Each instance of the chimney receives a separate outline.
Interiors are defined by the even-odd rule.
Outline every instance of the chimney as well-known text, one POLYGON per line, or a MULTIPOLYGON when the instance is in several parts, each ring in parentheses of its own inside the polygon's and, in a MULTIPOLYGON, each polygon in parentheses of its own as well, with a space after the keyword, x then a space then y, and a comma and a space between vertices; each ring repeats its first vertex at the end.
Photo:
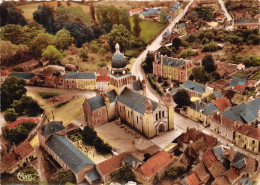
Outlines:
POLYGON ((142 84, 143 92, 143 96, 147 96, 146 89, 146 84, 145 80, 142 80, 142 84))
POLYGON ((132 161, 132 168, 135 169, 136 165, 135 161, 132 161))

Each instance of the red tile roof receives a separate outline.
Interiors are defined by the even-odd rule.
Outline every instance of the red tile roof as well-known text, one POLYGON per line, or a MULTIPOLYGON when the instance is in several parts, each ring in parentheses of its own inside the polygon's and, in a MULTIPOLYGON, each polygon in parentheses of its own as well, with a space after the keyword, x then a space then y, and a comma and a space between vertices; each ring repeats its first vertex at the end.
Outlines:
POLYGON ((208 151, 203 152, 203 156, 204 162, 206 166, 208 169, 215 165, 215 163, 216 165, 218 161, 216 155, 215 157, 213 150, 211 149, 206 150, 208 151))
POLYGON ((102 68, 98 68, 96 72, 98 74, 102 76, 104 76, 108 75, 109 71, 109 68, 108 67, 104 67, 102 68))
POLYGON ((7 70, 0 70, 0 75, 2 76, 6 76, 12 74, 7 70))
POLYGON ((234 90, 238 90, 239 91, 244 89, 244 85, 237 84, 234 88, 234 90))
POLYGON ((28 140, 25 140, 25 141, 21 143, 21 144, 16 147, 15 152, 19 157, 21 159, 25 158, 25 157, 34 151, 34 149, 31 145, 28 140))
POLYGON ((235 131, 244 135, 248 135, 246 136, 253 138, 257 140, 260 140, 260 130, 259 128, 255 128, 251 126, 247 125, 243 125, 239 127, 239 128, 235 131))
POLYGON ((127 153, 122 153, 122 154, 115 156, 109 159, 98 164, 97 166, 99 170, 102 175, 106 175, 109 174, 118 169, 122 166, 123 163, 122 162, 126 154, 127 153))
POLYGON ((47 76, 44 78, 48 80, 57 81, 62 80, 62 77, 52 76, 47 76))
POLYGON ((189 185, 200 185, 201 184, 196 174, 194 173, 193 173, 187 177, 186 178, 187 182, 188 180, 189 185))
POLYGON ((136 171, 147 177, 150 177, 157 173, 160 169, 171 163, 175 158, 175 156, 163 150, 159 152, 146 161, 143 165, 139 167, 136 171))
POLYGON ((129 10, 132 12, 144 11, 143 10, 143 8, 138 8, 134 9, 129 10))
POLYGON ((196 32, 198 30, 196 28, 192 28, 191 30, 190 28, 190 33, 196 32))
POLYGON ((207 135, 208 134, 204 134, 206 141, 208 145, 213 146, 216 144, 217 139, 215 137, 207 135))
POLYGON ((230 106, 231 106, 231 104, 229 100, 225 97, 223 97, 218 99, 214 102, 215 104, 218 108, 220 110, 222 110, 230 106))
POLYGON ((7 154, 1 157, 0 167, 1 166, 0 172, 2 173, 9 170, 9 168, 10 168, 18 162, 16 158, 16 154, 14 152, 8 153, 7 154))
POLYGON ((2 126, 2 130, 11 129, 15 128, 16 126, 23 123, 27 121, 32 121, 30 122, 38 123, 39 122, 39 118, 34 118, 36 119, 30 118, 28 119, 21 119, 11 123, 3 127, 2 126))
POLYGON ((233 183, 239 176, 239 175, 236 168, 232 168, 228 170, 225 174, 227 178, 230 182, 231 183, 233 183))
POLYGON ((97 80, 95 81, 102 81, 109 82, 110 78, 109 76, 97 76, 97 80))

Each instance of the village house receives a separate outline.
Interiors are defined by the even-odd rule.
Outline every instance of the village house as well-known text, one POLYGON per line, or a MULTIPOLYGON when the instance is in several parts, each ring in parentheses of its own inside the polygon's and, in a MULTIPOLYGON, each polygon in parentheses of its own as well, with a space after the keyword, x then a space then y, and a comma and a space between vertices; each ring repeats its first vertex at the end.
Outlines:
POLYGON ((179 35, 183 35, 187 33, 186 28, 186 24, 184 23, 179 23, 181 24, 176 25, 176 31, 178 34, 179 35))
POLYGON ((109 72, 109 68, 107 67, 101 67, 103 68, 98 68, 96 71, 96 76, 108 76, 109 72))
POLYGON ((0 76, 1 74, 0 79, 0 83, 4 82, 6 79, 11 73, 7 70, 0 70, 0 76))
POLYGON ((153 63, 153 74, 157 76, 162 76, 160 77, 167 78, 172 80, 176 80, 180 82, 184 82, 188 80, 190 75, 192 74, 192 70, 194 66, 192 62, 193 61, 181 59, 161 55, 158 51, 155 55, 155 60, 153 63))
POLYGON ((30 79, 31 79, 36 75, 30 72, 14 72, 9 76, 13 76, 17 78, 25 80, 25 81, 27 84, 30 83, 30 79))
POLYGON ((36 158, 36 153, 34 149, 30 144, 28 140, 26 140, 17 146, 14 146, 13 150, 10 152, 1 157, 1 167, 0 171, 1 173, 5 173, 12 174, 20 168, 24 167, 31 162, 36 158))
POLYGON ((253 127, 248 125, 241 125, 235 132, 235 143, 236 145, 251 151, 255 153, 259 153, 260 151, 260 129, 258 128, 253 127))
POLYGON ((52 76, 46 76, 44 79, 44 81, 43 86, 48 87, 59 88, 63 88, 63 81, 62 77, 52 76))
POLYGON ((179 5, 182 5, 178 2, 176 2, 172 8, 173 17, 176 17, 179 13, 180 15, 180 13, 182 10, 181 6, 179 5))
POLYGON ((95 163, 88 158, 77 148, 68 140, 66 136, 65 127, 62 122, 55 121, 51 121, 40 128, 37 132, 38 139, 41 147, 59 163, 61 167, 67 170, 71 170, 74 174, 76 178, 76 182, 79 183, 86 181, 90 184, 94 184, 98 181, 100 177, 95 168, 95 163))
POLYGON ((136 129, 147 137, 150 138, 159 135, 160 132, 166 132, 174 128, 174 118, 173 101, 171 96, 168 92, 163 103, 158 103, 153 101, 146 97, 146 86, 143 80, 142 85, 133 83, 133 77, 130 72, 126 72, 126 63, 123 56, 119 50, 119 46, 117 43, 116 48, 116 52, 112 59, 112 66, 110 75, 110 86, 112 83, 112 90, 107 93, 102 93, 102 94, 84 101, 83 106, 84 115, 85 115, 86 124, 92 127, 95 127, 112 120, 116 118, 119 118, 125 123, 136 129))
POLYGON ((175 160, 175 156, 163 150, 161 151, 160 151, 156 154, 150 158, 145 162, 138 168, 134 172, 137 181, 142 183, 143 184, 153 184, 155 176, 157 175, 158 176, 162 179, 165 174, 165 172, 171 165, 175 160))
POLYGON ((192 168, 192 172, 194 172, 197 176, 202 184, 207 184, 207 183, 210 179, 210 175, 208 171, 207 171, 205 166, 203 162, 201 162, 192 168))
POLYGON ((129 16, 131 17, 136 14, 139 15, 143 12, 143 8, 134 8, 136 9, 131 9, 129 12, 129 16))
POLYGON ((96 79, 96 89, 102 91, 108 91, 109 89, 109 85, 110 77, 108 76, 97 76, 96 79))
POLYGON ((233 89, 235 90, 239 90, 237 91, 242 90, 243 90, 245 86, 246 82, 246 79, 237 77, 234 77, 231 82, 229 86, 233 89))
POLYGON ((240 70, 244 70, 245 69, 245 65, 241 63, 237 65, 237 69, 240 70))
POLYGON ((214 103, 217 107, 219 111, 223 111, 229 108, 231 108, 231 104, 229 100, 225 97, 222 97, 214 101, 214 103))
POLYGON ((210 124, 209 120, 213 113, 217 111, 219 109, 212 103, 204 103, 199 100, 192 102, 187 108, 187 117, 199 123, 205 127, 209 126, 210 124))
POLYGON ((182 182, 183 185, 200 185, 201 183, 198 177, 195 173, 192 173, 192 174, 183 179, 182 182))
POLYGON ((239 19, 234 19, 234 29, 259 29, 260 24, 258 19, 250 18, 237 18, 239 19))
POLYGON ((152 21, 156 21, 160 22, 160 11, 152 8, 147 8, 139 15, 141 19, 150 20, 152 21))
POLYGON ((63 78, 64 88, 71 89, 82 89, 95 90, 96 88, 96 78, 94 73, 78 72, 68 72, 63 78))

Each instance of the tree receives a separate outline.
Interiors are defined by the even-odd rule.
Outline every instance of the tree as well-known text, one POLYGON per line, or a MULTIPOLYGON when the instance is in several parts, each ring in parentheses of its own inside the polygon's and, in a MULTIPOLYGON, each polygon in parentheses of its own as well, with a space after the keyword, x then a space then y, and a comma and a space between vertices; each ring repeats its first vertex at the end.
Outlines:
POLYGON ((124 9, 123 9, 119 11, 119 24, 120 24, 124 25, 129 32, 131 32, 131 25, 129 20, 128 11, 124 9))
POLYGON ((192 50, 193 49, 184 49, 186 50, 182 50, 180 54, 180 57, 183 58, 187 58, 188 57, 197 55, 197 52, 192 50))
POLYGON ((93 146, 94 142, 94 141, 97 137, 97 134, 95 130, 89 126, 85 126, 83 132, 83 137, 82 141, 87 144, 91 146, 93 146))
POLYGON ((5 136, 7 140, 11 143, 15 143, 18 144, 25 140, 28 136, 29 131, 21 124, 20 124, 13 129, 7 129, 5 133, 5 136))
POLYGON ((209 81, 210 77, 209 72, 208 74, 204 67, 195 67, 193 70, 192 74, 195 80, 196 81, 200 83, 207 82, 209 81))
POLYGON ((88 57, 87 52, 86 53, 85 49, 81 48, 80 51, 80 57, 84 60, 82 61, 87 61, 88 57))
POLYGON ((136 14, 133 16, 134 20, 134 24, 133 31, 135 36, 138 37, 140 36, 141 30, 140 23, 141 19, 140 19, 139 15, 136 14))
POLYGON ((205 7, 200 7, 202 8, 198 8, 194 9, 198 12, 200 18, 201 18, 205 21, 211 21, 215 16, 209 9, 205 7))
POLYGON ((105 62, 100 62, 96 65, 101 68, 107 66, 107 63, 105 62))
POLYGON ((95 13, 95 9, 93 5, 93 2, 92 2, 90 7, 90 11, 92 20, 96 20, 95 13))
POLYGON ((60 7, 61 6, 61 2, 59 0, 57 3, 57 7, 60 7))
POLYGON ((119 44, 122 51, 123 51, 128 47, 130 40, 130 33, 122 24, 118 25, 117 24, 113 25, 113 28, 107 36, 108 36, 108 39, 110 47, 112 52, 114 52, 115 48, 115 44, 117 43, 119 44))
POLYGON ((122 182, 135 181, 135 176, 131 169, 128 165, 123 165, 120 169, 112 173, 112 178, 117 181, 122 182))
POLYGON ((71 7, 71 4, 69 0, 68 0, 66 4, 67 4, 68 7, 71 7))
POLYGON ((14 57, 15 54, 19 51, 19 47, 17 45, 13 44, 9 41, 0 41, 0 45, 1 57, 2 62, 3 60, 7 60, 13 57, 14 57))
POLYGON ((62 168, 63 169, 60 169, 54 173, 51 179, 52 181, 52 183, 59 184, 64 184, 68 182, 73 183, 77 182, 76 181, 75 175, 71 172, 73 171, 67 170, 66 170, 62 168))
POLYGON ((50 45, 45 49, 43 50, 42 57, 43 57, 48 60, 53 64, 59 64, 64 57, 63 53, 56 48, 55 46, 51 45, 50 45))
POLYGON ((39 33, 32 41, 30 44, 30 48, 33 52, 35 56, 39 57, 42 56, 43 50, 47 48, 50 45, 54 45, 55 43, 55 37, 53 35, 46 33, 39 33))
POLYGON ((186 39, 186 41, 190 43, 190 44, 196 41, 197 38, 195 34, 190 34, 186 39))
POLYGON ((202 64, 205 68, 205 70, 209 73, 213 72, 214 71, 215 71, 214 59, 213 59, 212 55, 206 55, 202 60, 202 64))
POLYGON ((47 32, 51 33, 55 33, 54 20, 54 9, 52 8, 47 4, 47 6, 44 2, 43 4, 38 6, 38 9, 34 12, 33 13, 33 18, 37 23, 41 24, 46 28, 47 32))
POLYGON ((35 116, 40 113, 42 112, 42 110, 36 101, 34 100, 30 97, 24 94, 20 100, 14 100, 11 106, 11 107, 15 109, 16 112, 20 115, 24 115, 28 114, 30 116, 35 116))
POLYGON ((4 115, 5 120, 8 122, 12 122, 16 121, 16 120, 18 116, 18 112, 17 114, 13 108, 8 108, 10 109, 7 109, 4 115))
POLYGON ((190 105, 191 101, 190 102, 190 97, 189 93, 185 90, 184 89, 180 89, 173 97, 174 101, 178 106, 183 107, 181 106, 186 106, 190 105))
POLYGON ((172 178, 175 178, 181 175, 181 173, 182 175, 184 171, 183 167, 177 166, 172 166, 174 167, 170 167, 167 171, 167 175, 172 178))
POLYGON ((101 47, 98 51, 98 53, 100 53, 103 57, 107 52, 107 50, 105 48, 101 47))
POLYGON ((163 22, 161 23, 166 24, 167 22, 167 18, 166 13, 163 9, 160 14, 160 22, 163 22))
POLYGON ((171 56, 171 50, 167 47, 165 46, 161 46, 158 50, 159 53, 160 51, 161 55, 163 55, 171 56))
POLYGON ((25 82, 24 80, 19 79, 15 77, 8 77, 1 85, 1 111, 5 110, 10 107, 13 102, 13 100, 17 100, 21 99, 22 95, 26 93, 25 82))
POLYGON ((175 47, 176 50, 179 50, 179 48, 181 45, 181 38, 180 40, 177 36, 176 38, 174 38, 172 42, 172 46, 175 47))
POLYGON ((216 42, 211 42, 209 43, 204 45, 203 50, 203 52, 213 52, 218 50, 218 46, 216 42))
POLYGON ((68 46, 69 46, 73 43, 74 39, 75 38, 71 37, 70 32, 67 30, 63 28, 63 29, 60 30, 56 33, 55 38, 55 45, 56 45, 58 49, 60 49, 64 50, 68 48, 68 46))
POLYGON ((110 32, 113 26, 112 21, 108 19, 105 19, 101 21, 100 24, 102 28, 105 32, 106 34, 110 32))
POLYGON ((152 73, 153 71, 153 66, 154 58, 154 54, 153 54, 150 52, 148 52, 146 56, 145 62, 146 66, 144 70, 145 70, 146 73, 152 73))
POLYGON ((100 21, 100 23, 107 19, 113 24, 111 25, 118 24, 119 24, 119 11, 116 7, 112 6, 108 6, 102 5, 104 6, 99 6, 96 11, 96 15, 97 17, 99 23, 100 21))
POLYGON ((24 16, 23 17, 23 12, 21 10, 14 6, 13 2, 2 2, 0 5, 0 13, 1 11, 0 18, 0 25, 1 27, 6 25, 9 24, 16 24, 21 25, 23 26, 27 24, 27 22, 24 16))
POLYGON ((24 44, 26 40, 25 34, 22 26, 19 25, 9 24, 7 25, 2 28, 1 29, 0 38, 3 40, 9 41, 13 44, 19 45, 17 44, 24 44))
POLYGON ((93 144, 97 152, 101 154, 110 154, 112 150, 111 146, 110 146, 107 144, 103 142, 103 140, 98 137, 96 137, 93 142, 93 144))

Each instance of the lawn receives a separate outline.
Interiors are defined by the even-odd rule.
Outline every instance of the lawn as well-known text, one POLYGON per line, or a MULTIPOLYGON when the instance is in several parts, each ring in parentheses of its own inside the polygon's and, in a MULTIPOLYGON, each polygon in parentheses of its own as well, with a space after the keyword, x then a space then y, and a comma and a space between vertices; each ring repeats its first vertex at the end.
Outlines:
MULTIPOLYGON (((164 26, 164 24, 159 22, 144 20, 142 20, 140 24, 141 28, 141 32, 140 34, 141 38, 143 38, 145 42, 145 43, 149 43, 162 29, 164 26)), ((133 29, 134 24, 133 21, 133 17, 130 17, 131 28, 133 29)))
POLYGON ((260 78, 260 71, 256 72, 250 79, 251 80, 259 80, 260 78))
POLYGON ((46 99, 54 97, 60 95, 58 93, 46 92, 38 92, 39 95, 44 99, 46 99))
POLYGON ((233 74, 234 77, 244 78, 248 75, 245 73, 239 72, 235 72, 237 73, 233 74))
MULTIPOLYGON (((38 2, 40 3, 32 3, 23 5, 15 6, 18 8, 22 10, 25 17, 27 19, 30 21, 33 20, 33 12, 37 10, 39 5, 42 5, 42 2, 38 2)), ((69 2, 71 3, 71 7, 76 7, 81 6, 84 13, 85 13, 89 14, 90 12, 90 7, 88 5, 84 5, 77 3, 73 2, 69 2)), ((47 4, 55 9, 57 8, 57 2, 55 1, 51 1, 53 2, 45 2, 45 4, 47 4)), ((66 4, 66 2, 62 1, 61 2, 62 6, 67 7, 66 4)))

